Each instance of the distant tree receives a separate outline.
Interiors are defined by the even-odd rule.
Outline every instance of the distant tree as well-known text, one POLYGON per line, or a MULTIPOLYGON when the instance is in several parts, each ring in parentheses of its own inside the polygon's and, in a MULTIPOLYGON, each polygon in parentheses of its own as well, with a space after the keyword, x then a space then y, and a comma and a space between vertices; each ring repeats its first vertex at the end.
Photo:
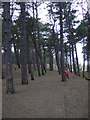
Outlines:
POLYGON ((74 20, 75 16, 73 13, 77 12, 73 10, 71 12, 71 3, 69 3, 68 6, 68 10, 65 15, 66 19, 66 22, 68 26, 69 33, 68 37, 69 35, 68 39, 69 37, 69 42, 71 47, 72 53, 73 66, 73 70, 76 75, 77 75, 76 66, 75 62, 74 49, 75 38, 74 37, 74 30, 72 21, 74 20))
POLYGON ((39 54, 41 65, 42 75, 44 75, 44 69, 46 73, 46 69, 44 64, 42 60, 42 53, 41 46, 40 33, 39 23, 38 19, 39 21, 38 14, 38 8, 37 10, 38 6, 37 1, 35 5, 36 7, 36 21, 37 25, 35 26, 37 26, 37 30, 38 40, 39 46, 38 44, 39 48, 39 54))
POLYGON ((12 31, 11 29, 12 39, 13 43, 12 41, 14 47, 15 57, 16 55, 16 60, 18 67, 19 69, 20 67, 19 55, 18 51, 16 43, 15 44, 16 39, 14 35, 13 29, 12 31))
POLYGON ((36 36, 36 30, 35 17, 35 5, 33 1, 32 5, 33 13, 33 38, 32 39, 34 44, 36 57, 36 61, 38 73, 38 76, 41 76, 40 69, 40 63, 38 54, 39 52, 37 45, 36 36))

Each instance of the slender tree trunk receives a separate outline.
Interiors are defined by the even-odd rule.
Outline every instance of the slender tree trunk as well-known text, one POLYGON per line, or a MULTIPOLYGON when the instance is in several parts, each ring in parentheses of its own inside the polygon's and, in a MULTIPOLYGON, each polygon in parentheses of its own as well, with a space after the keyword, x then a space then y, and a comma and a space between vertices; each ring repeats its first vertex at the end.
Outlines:
POLYGON ((49 54, 49 70, 52 71, 53 71, 53 57, 51 49, 51 46, 49 42, 48 46, 49 54))
POLYGON ((76 75, 77 75, 75 63, 74 54, 74 48, 72 43, 72 53, 73 65, 73 70, 76 75))
POLYGON ((87 76, 89 80, 90 78, 90 33, 89 35, 90 31, 90 21, 89 12, 88 15, 88 34, 87 41, 88 39, 87 44, 87 73, 88 75, 87 76))
POLYGON ((15 43, 15 40, 14 35, 12 30, 11 29, 12 33, 13 39, 12 37, 14 48, 15 54, 18 67, 19 69, 20 67, 19 59, 17 58, 19 58, 17 50, 15 43))
POLYGON ((37 5, 37 1, 36 4, 36 14, 37 26, 38 38, 39 48, 39 52, 41 65, 42 75, 44 75, 44 66, 43 68, 44 64, 43 66, 42 55, 41 46, 40 37, 39 26, 38 22, 39 24, 38 19, 38 14, 37 5))
POLYGON ((66 58, 66 64, 68 62, 67 57, 67 47, 65 43, 65 52, 66 56, 65 54, 66 58))
POLYGON ((44 47, 44 43, 43 46, 43 51, 44 51, 43 55, 45 68, 46 70, 46 51, 44 47))
POLYGON ((14 44, 14 48, 16 59, 18 67, 19 68, 20 68, 19 57, 16 47, 15 42, 14 44))
POLYGON ((34 80, 34 77, 31 64, 30 52, 29 47, 29 43, 27 38, 27 58, 28 68, 28 72, 29 72, 31 76, 31 80, 34 80))
POLYGON ((71 50, 70 45, 69 45, 70 57, 70 72, 72 72, 72 66, 71 57, 71 53, 72 55, 71 50))
POLYGON ((60 36, 61 50, 61 67, 62 77, 62 81, 66 81, 65 71, 64 64, 64 51, 63 38, 63 23, 62 19, 63 21, 62 15, 63 17, 62 12, 62 3, 60 1, 60 36))
POLYGON ((84 43, 84 37, 83 39, 83 79, 85 76, 85 56, 84 43))
POLYGON ((76 45, 75 43, 75 47, 76 59, 78 72, 78 76, 80 76, 79 64, 78 59, 77 50, 76 45))
POLYGON ((55 37, 54 26, 53 27, 53 36, 54 46, 55 52, 56 62, 58 70, 59 75, 61 75, 61 73, 59 61, 58 51, 57 44, 55 37))
POLYGON ((33 5, 33 41, 35 48, 36 60, 37 68, 39 77, 40 75, 41 77, 40 70, 40 63, 38 55, 38 50, 36 41, 36 37, 35 24, 34 11, 34 2, 33 5))
POLYGON ((75 65, 74 52, 74 45, 73 47, 74 43, 74 37, 72 29, 72 22, 69 17, 71 6, 69 8, 67 21, 68 23, 69 33, 69 37, 70 41, 69 41, 71 45, 72 52, 72 56, 73 66, 73 70, 76 75, 77 75, 76 66, 75 65))
POLYGON ((21 54, 21 76, 22 84, 28 84, 27 70, 27 52, 26 39, 26 24, 25 20, 26 16, 25 15, 25 2, 20 2, 21 10, 21 46, 20 50, 21 54))
POLYGON ((13 81, 12 66, 12 59, 11 44, 11 27, 10 12, 10 2, 5 2, 4 5, 4 29, 5 37, 4 35, 5 41, 5 56, 6 62, 5 60, 6 64, 6 83, 7 93, 10 94, 14 93, 15 92, 14 87, 13 81))
MULTIPOLYGON (((83 79, 85 76, 85 57, 84 44, 85 44, 84 41, 84 35, 83 37, 83 79)), ((84 16, 83 5, 83 1, 81 4, 82 11, 82 15, 84 21, 84 16)), ((82 34, 84 34, 84 30, 83 29, 82 34)), ((84 24, 84 23, 83 22, 83 24, 84 24)))
POLYGON ((73 66, 73 70, 76 75, 77 75, 75 63, 74 52, 74 44, 73 46, 74 42, 74 38, 73 33, 71 29, 72 29, 70 24, 70 20, 69 22, 69 26, 70 36, 70 41, 72 49, 72 54, 73 66))
POLYGON ((33 65, 34 70, 36 70, 36 60, 34 59, 36 59, 34 51, 32 49, 32 53, 33 65))

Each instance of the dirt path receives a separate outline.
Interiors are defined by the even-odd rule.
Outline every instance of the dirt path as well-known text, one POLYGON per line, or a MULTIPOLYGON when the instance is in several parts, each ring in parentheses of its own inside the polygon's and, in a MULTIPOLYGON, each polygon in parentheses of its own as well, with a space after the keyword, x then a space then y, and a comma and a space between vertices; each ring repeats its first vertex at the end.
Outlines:
MULTIPOLYGON (((16 90, 16 94, 10 95, 6 95, 4 91, 3 94, 3 118, 87 118, 88 116, 88 82, 80 77, 71 74, 70 79, 66 82, 62 82, 61 80, 61 76, 59 76, 57 72, 52 72, 54 73, 50 73, 44 76, 38 77, 35 78, 35 81, 30 81, 29 79, 29 84, 27 85, 20 85, 20 81, 19 79, 15 81, 16 90)), ((5 84, 3 84, 3 92, 5 88, 5 84)))

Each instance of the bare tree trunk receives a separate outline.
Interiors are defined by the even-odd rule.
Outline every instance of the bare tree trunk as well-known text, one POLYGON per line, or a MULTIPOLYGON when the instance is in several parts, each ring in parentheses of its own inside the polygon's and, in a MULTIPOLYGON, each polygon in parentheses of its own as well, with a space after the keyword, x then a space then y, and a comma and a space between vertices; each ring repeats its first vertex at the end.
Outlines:
POLYGON ((54 27, 53 25, 53 36, 54 46, 55 52, 56 62, 58 70, 59 75, 61 75, 61 71, 59 62, 58 49, 56 40, 55 36, 54 27))
POLYGON ((13 81, 12 66, 12 59, 11 44, 11 27, 10 12, 10 2, 5 2, 4 5, 4 29, 5 37, 4 35, 5 41, 5 56, 6 62, 5 60, 6 64, 6 85, 7 93, 10 94, 14 93, 15 92, 14 87, 13 81))
POLYGON ((74 55, 74 51, 73 42, 72 44, 72 53, 73 65, 73 70, 76 75, 77 75, 75 63, 74 55))
POLYGON ((14 48, 15 54, 18 67, 19 69, 20 67, 19 58, 17 50, 15 43, 15 39, 12 29, 11 31, 13 38, 12 37, 14 48))
POLYGON ((71 45, 72 53, 73 66, 73 70, 76 75, 77 75, 76 66, 75 65, 74 52, 74 45, 73 47, 74 43, 74 37, 72 29, 73 27, 72 26, 72 22, 69 17, 71 6, 69 8, 67 21, 68 23, 69 35, 69 37, 70 41, 69 41, 71 45))
POLYGON ((66 58, 66 64, 68 62, 67 55, 67 47, 65 43, 65 52, 66 56, 65 54, 66 58))
POLYGON ((60 3, 60 35, 61 49, 61 67, 62 77, 62 81, 66 81, 65 71, 64 64, 64 51, 63 38, 63 23, 62 19, 63 21, 62 14, 62 3, 60 1, 59 5, 60 3))
POLYGON ((69 45, 70 57, 70 72, 72 72, 72 66, 71 57, 71 53, 72 55, 71 50, 70 45, 69 45))
POLYGON ((85 56, 84 43, 84 37, 83 39, 83 79, 85 76, 85 56))
POLYGON ((52 71, 53 71, 53 54, 52 56, 51 46, 49 42, 48 44, 49 56, 49 70, 52 71))
POLYGON ((70 23, 70 22, 69 20, 69 25, 70 37, 70 41, 72 49, 72 54, 73 66, 73 70, 76 75, 77 75, 75 63, 74 52, 74 44, 73 46, 74 42, 74 38, 72 30, 70 23))
POLYGON ((33 39, 32 39, 34 44, 36 57, 36 61, 38 73, 39 76, 41 76, 40 71, 40 63, 38 55, 38 50, 36 40, 36 36, 35 25, 34 12, 34 3, 32 4, 33 6, 33 39))
POLYGON ((88 75, 87 76, 89 80, 90 78, 90 33, 89 35, 90 31, 90 21, 89 12, 88 15, 88 36, 87 41, 88 39, 87 46, 87 73, 88 75))
POLYGON ((46 70, 46 51, 44 47, 44 43, 43 46, 43 51, 44 51, 43 55, 45 68, 46 70))
POLYGON ((43 66, 42 55, 41 47, 40 34, 39 29, 38 16, 37 3, 36 1, 36 14, 37 26, 38 37, 39 47, 39 52, 41 65, 42 75, 44 75, 44 66, 43 68, 44 64, 43 66))
POLYGON ((28 38, 27 40, 27 58, 28 68, 28 72, 29 72, 31 76, 31 80, 34 80, 34 77, 31 64, 31 60, 30 56, 31 58, 30 54, 29 45, 28 38))
POLYGON ((33 67, 35 71, 36 69, 36 60, 34 59, 36 59, 34 51, 32 49, 32 61, 33 59, 32 63, 33 61, 33 67))
POLYGON ((78 57, 77 52, 76 45, 75 43, 75 47, 76 59, 78 72, 78 76, 80 76, 80 72, 79 67, 78 57))
POLYGON ((14 44, 14 48, 16 59, 18 67, 19 68, 20 68, 19 57, 16 47, 15 42, 14 44))
POLYGON ((21 10, 21 46, 20 50, 21 56, 21 76, 22 84, 28 84, 27 70, 27 53, 26 40, 26 24, 25 20, 26 16, 25 15, 25 2, 20 2, 21 10))

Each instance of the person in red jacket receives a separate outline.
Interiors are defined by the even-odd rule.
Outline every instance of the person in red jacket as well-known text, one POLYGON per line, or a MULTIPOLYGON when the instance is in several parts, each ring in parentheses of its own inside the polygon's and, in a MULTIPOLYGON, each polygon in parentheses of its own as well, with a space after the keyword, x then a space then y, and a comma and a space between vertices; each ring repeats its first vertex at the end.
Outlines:
POLYGON ((69 72, 67 68, 66 72, 66 76, 69 80, 69 72))

